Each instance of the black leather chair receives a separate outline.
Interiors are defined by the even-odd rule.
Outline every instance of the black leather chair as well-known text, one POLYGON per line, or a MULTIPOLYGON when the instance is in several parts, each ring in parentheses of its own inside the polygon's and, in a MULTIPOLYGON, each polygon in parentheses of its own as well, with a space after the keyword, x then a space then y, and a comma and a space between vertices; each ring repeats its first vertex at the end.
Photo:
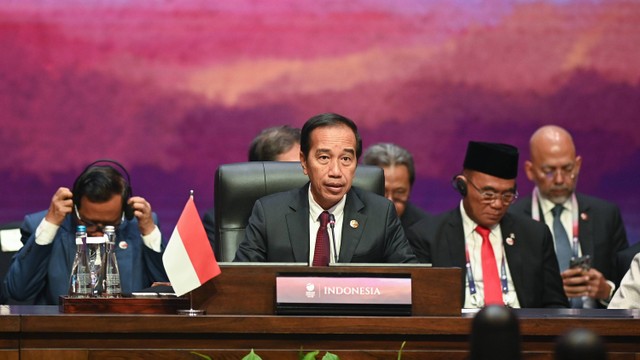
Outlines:
MULTIPOLYGON (((218 261, 228 262, 233 261, 237 248, 243 237, 255 201, 262 197, 273 193, 280 192, 303 186, 309 181, 308 176, 303 173, 300 162, 255 162, 250 162, 221 165, 216 171, 214 191, 214 207, 216 227, 216 243, 213 248, 218 261)), ((382 169, 376 166, 358 165, 353 183, 354 186, 383 195, 384 191, 384 174, 382 169)))

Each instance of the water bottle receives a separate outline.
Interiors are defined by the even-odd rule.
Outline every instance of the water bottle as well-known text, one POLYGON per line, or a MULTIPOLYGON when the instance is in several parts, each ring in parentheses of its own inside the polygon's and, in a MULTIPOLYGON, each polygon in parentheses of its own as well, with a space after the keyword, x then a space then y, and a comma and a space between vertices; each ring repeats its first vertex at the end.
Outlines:
POLYGON ((86 242, 90 273, 91 283, 91 287, 93 296, 99 296, 102 292, 102 282, 103 266, 105 259, 105 236, 100 237, 88 237, 86 242))
POLYGON ((104 232, 106 240, 105 248, 106 250, 105 260, 103 264, 103 277, 102 288, 103 290, 102 295, 106 297, 119 297, 121 293, 120 277, 115 250, 116 238, 115 230, 114 226, 105 226, 104 232))
POLYGON ((76 252, 70 276, 69 287, 69 297, 90 297, 92 293, 91 282, 91 277, 86 243, 87 239, 86 227, 83 225, 78 225, 76 229, 76 252))

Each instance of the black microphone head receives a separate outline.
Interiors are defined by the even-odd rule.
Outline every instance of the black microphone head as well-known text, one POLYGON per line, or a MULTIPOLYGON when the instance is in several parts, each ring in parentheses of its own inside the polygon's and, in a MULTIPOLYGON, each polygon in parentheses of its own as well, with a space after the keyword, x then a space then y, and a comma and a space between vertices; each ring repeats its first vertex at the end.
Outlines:
POLYGON ((335 217, 334 215, 330 213, 329 216, 329 225, 332 227, 336 226, 335 225, 335 217))

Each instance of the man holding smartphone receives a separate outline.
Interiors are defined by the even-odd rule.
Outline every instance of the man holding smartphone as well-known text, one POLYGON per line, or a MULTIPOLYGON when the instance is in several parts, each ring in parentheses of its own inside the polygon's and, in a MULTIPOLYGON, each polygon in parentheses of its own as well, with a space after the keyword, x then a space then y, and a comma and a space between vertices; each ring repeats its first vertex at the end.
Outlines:
POLYGON ((575 145, 571 136, 565 129, 549 124, 537 130, 530 139, 530 160, 525 162, 525 170, 528 178, 536 184, 531 196, 522 199, 511 207, 510 211, 530 216, 539 221, 546 223, 552 231, 565 292, 574 308, 606 307, 616 287, 612 279, 616 279, 615 264, 617 252, 628 247, 627 237, 619 209, 615 204, 593 197, 581 194, 576 194, 575 190, 581 165, 581 157, 576 155, 575 145))

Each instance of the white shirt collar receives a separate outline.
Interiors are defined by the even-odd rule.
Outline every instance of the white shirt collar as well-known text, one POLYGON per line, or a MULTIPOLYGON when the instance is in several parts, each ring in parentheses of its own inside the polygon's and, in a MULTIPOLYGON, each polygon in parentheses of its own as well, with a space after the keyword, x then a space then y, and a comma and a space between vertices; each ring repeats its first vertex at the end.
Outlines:
MULTIPOLYGON (((320 215, 324 210, 315 200, 311 192, 311 184, 308 190, 309 206, 310 218, 314 220, 314 221, 318 221, 320 215)), ((346 201, 346 193, 339 202, 335 205, 327 210, 330 214, 334 214, 335 217, 338 217, 338 215, 342 215, 346 201)))
MULTIPOLYGON (((552 211, 556 204, 549 200, 541 196, 539 198, 542 214, 551 214, 552 219, 553 217, 552 211)), ((563 212, 571 213, 573 209, 572 208, 572 204, 571 197, 570 197, 562 204, 561 204, 564 208, 565 210, 563 212)))
MULTIPOLYGON (((463 205, 463 201, 461 199, 460 204, 460 211, 462 219, 463 227, 465 235, 465 238, 470 234, 474 233, 476 228, 478 224, 468 216, 463 205)), ((490 229, 493 233, 495 229, 495 228, 499 226, 499 223, 491 227, 490 229)))

